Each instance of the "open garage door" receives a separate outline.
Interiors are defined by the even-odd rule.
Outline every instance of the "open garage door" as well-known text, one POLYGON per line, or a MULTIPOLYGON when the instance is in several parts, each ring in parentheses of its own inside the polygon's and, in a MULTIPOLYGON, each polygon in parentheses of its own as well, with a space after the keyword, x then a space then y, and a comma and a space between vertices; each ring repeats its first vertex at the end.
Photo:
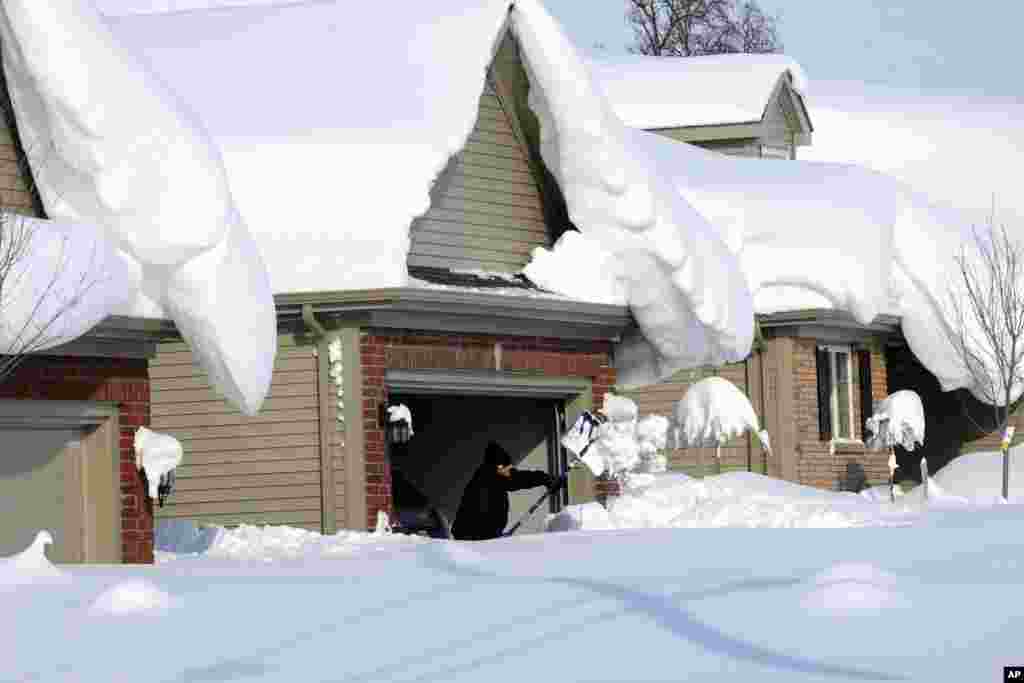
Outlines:
MULTIPOLYGON (((429 503, 440 511, 449 524, 453 523, 465 487, 482 460, 487 441, 495 440, 511 454, 514 465, 520 469, 543 470, 555 475, 561 474, 564 456, 559 440, 565 404, 591 395, 589 382, 573 378, 555 378, 496 372, 400 370, 387 372, 388 403, 408 405, 413 415, 414 437, 406 444, 388 444, 388 452, 392 471, 424 495, 429 503)), ((510 493, 510 525, 515 523, 545 491, 540 488, 510 493)), ((558 496, 553 496, 516 533, 542 531, 546 513, 559 510, 566 500, 564 491, 558 496)))

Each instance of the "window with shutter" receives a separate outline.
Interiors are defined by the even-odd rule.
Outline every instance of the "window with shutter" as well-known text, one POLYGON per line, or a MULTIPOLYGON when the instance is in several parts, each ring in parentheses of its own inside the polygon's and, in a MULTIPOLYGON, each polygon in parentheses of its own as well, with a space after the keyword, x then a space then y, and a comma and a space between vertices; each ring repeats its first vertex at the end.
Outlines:
POLYGON ((819 422, 819 430, 821 441, 856 439, 853 405, 853 397, 851 351, 849 347, 837 346, 818 347, 816 355, 818 388, 819 422))
POLYGON ((860 407, 859 424, 862 430, 867 420, 873 414, 873 396, 871 374, 871 353, 867 350, 862 350, 857 352, 859 378, 860 388, 860 407))
POLYGON ((816 365, 818 404, 819 432, 821 440, 827 441, 832 439, 831 394, 831 375, 828 351, 823 348, 818 348, 816 352, 816 365))

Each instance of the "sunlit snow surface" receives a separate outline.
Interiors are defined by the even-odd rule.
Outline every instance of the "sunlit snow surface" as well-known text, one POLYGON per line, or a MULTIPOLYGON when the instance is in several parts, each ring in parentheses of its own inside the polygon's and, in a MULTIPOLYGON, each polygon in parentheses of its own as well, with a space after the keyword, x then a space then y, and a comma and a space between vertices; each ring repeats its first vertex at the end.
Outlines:
MULTIPOLYGON (((515 32, 531 87, 529 105, 540 120, 540 153, 565 196, 570 217, 588 240, 560 242, 571 258, 557 258, 536 281, 568 296, 627 303, 640 327, 623 338, 616 353, 619 384, 627 388, 660 380, 680 368, 740 360, 748 354, 753 336, 753 312, 824 305, 849 311, 864 325, 882 311, 900 314, 908 344, 946 389, 965 387, 980 394, 942 339, 949 318, 939 305, 963 221, 888 178, 842 165, 726 159, 624 125, 584 58, 537 1, 462 0, 440 5, 412 3, 388 25, 392 50, 381 51, 370 26, 378 19, 376 6, 361 3, 104 0, 102 21, 87 3, 17 1, 4 5, 8 77, 29 149, 59 151, 32 162, 50 215, 100 223, 142 267, 143 302, 158 303, 175 319, 217 386, 251 413, 269 382, 273 310, 269 290, 283 292, 405 286, 410 222, 428 208, 430 184, 471 133, 488 63, 505 26, 515 32), (240 299, 252 306, 244 316, 235 307, 240 299), (577 268, 558 267, 576 255, 577 268)), ((787 70, 802 91, 806 80, 792 60, 771 56, 736 69, 723 57, 704 71, 748 78, 752 94, 787 70)), ((693 92, 672 69, 634 67, 630 88, 693 92)), ((668 104, 651 100, 643 106, 666 111, 668 104)))
POLYGON ((633 127, 647 129, 757 122, 761 120, 781 78, 788 74, 797 92, 803 92, 807 86, 807 79, 801 66, 788 56, 776 54, 726 54, 683 58, 636 55, 594 57, 589 65, 596 81, 612 103, 616 113, 624 122, 633 127), (685 85, 685 87, 665 87, 666 81, 685 85))
MULTIPOLYGON (((68 243, 80 261, 74 265, 100 280, 77 304, 69 305, 84 288, 74 276, 58 278, 52 297, 71 310, 71 321, 48 345, 59 344, 110 314, 157 315, 162 309, 175 323, 215 387, 242 411, 254 415, 268 391, 276 348, 276 316, 265 265, 232 196, 220 151, 191 107, 114 34, 92 3, 73 0, 11 0, 0 7, 4 70, 21 140, 49 221, 34 221, 41 243, 68 243), (99 266, 90 273, 80 231, 98 239, 99 266)), ((31 293, 45 288, 50 271, 63 266, 56 249, 41 244, 29 257, 28 279, 42 278, 24 291, 22 306, 3 307, 3 327, 9 327, 8 311, 34 305, 31 293)))
MULTIPOLYGON (((871 502, 866 496, 818 491, 750 475, 723 475, 706 480, 719 489, 720 516, 743 524, 752 505, 772 502, 795 522, 809 510, 833 509, 833 528, 791 530, 716 528, 713 520, 685 529, 597 529, 519 536, 477 544, 345 531, 331 537, 288 527, 213 529, 201 539, 180 527, 162 535, 163 549, 157 567, 62 566, 63 584, 37 578, 0 593, 4 611, 0 681, 129 681, 141 671, 152 681, 511 681, 534 680, 615 681, 743 680, 774 681, 903 680, 997 681, 1003 666, 1019 660, 1024 608, 1017 596, 1024 592, 1023 497, 1011 505, 871 502), (866 528, 837 529, 857 509, 866 528)), ((962 494, 975 471, 985 473, 984 456, 965 456, 935 475, 962 494)), ((0 577, 11 569, 0 558, 0 577)))

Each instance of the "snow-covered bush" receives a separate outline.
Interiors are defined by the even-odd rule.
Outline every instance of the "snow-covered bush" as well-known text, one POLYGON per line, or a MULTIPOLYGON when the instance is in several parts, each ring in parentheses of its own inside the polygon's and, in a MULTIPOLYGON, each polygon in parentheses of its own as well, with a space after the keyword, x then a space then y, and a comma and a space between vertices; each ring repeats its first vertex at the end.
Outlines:
POLYGON ((925 420, 922 402, 918 394, 910 390, 902 390, 893 393, 880 402, 873 414, 866 422, 866 429, 873 434, 868 440, 868 447, 874 449, 884 449, 899 445, 909 451, 914 450, 916 446, 923 444, 925 433, 925 420))
POLYGON ((691 386, 681 400, 677 402, 675 409, 676 426, 675 431, 677 445, 685 447, 719 447, 748 431, 755 433, 765 448, 770 450, 770 443, 766 431, 760 429, 757 416, 747 396, 730 381, 714 376, 703 379, 691 386))
POLYGON ((638 420, 639 410, 635 402, 628 398, 606 393, 601 412, 607 419, 598 425, 594 431, 581 434, 589 428, 587 424, 580 424, 563 439, 563 444, 577 454, 583 453, 582 460, 595 476, 605 475, 617 480, 627 489, 636 489, 649 485, 653 480, 653 474, 666 471, 667 460, 663 452, 666 446, 669 420, 661 415, 650 415, 638 420))

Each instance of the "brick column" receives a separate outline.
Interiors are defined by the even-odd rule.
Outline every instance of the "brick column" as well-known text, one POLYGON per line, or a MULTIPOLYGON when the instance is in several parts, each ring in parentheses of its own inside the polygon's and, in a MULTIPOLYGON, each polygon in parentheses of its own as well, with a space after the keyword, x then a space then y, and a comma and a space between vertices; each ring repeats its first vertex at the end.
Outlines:
POLYGON ((148 484, 145 472, 137 470, 133 436, 140 426, 150 426, 150 388, 148 378, 112 382, 107 386, 108 400, 118 401, 120 412, 120 479, 122 506, 121 520, 122 528, 122 562, 149 564, 154 563, 154 501, 148 497, 148 484))
POLYGON ((384 342, 380 337, 363 332, 360 339, 360 351, 363 381, 363 417, 366 479, 367 529, 375 529, 378 512, 382 510, 393 515, 391 503, 391 473, 386 458, 385 433, 379 422, 380 405, 386 405, 387 398, 384 382, 386 368, 384 342))

